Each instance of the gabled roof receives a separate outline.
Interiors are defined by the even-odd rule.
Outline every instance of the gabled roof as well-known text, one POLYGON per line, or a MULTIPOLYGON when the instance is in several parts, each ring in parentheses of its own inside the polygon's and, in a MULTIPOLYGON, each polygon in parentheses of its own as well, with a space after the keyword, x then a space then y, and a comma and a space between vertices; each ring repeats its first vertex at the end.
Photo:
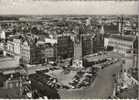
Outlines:
POLYGON ((33 37, 27 36, 25 35, 22 39, 23 44, 25 41, 29 44, 27 45, 34 46, 35 46, 36 42, 36 41, 33 37))

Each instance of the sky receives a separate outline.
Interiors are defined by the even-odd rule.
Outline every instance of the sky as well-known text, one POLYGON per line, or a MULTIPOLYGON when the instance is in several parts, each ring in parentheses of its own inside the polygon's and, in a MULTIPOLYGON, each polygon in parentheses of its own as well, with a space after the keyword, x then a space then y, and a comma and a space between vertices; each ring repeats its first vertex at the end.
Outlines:
POLYGON ((50 15, 63 14, 67 15, 70 14, 81 15, 79 14, 90 15, 116 15, 114 14, 118 15, 122 14, 129 15, 134 15, 138 14, 139 2, 133 1, 120 1, 122 2, 116 1, 95 1, 61 1, 57 0, 59 1, 35 0, 0 0, 0 15, 8 15, 10 14, 15 15, 13 14, 20 15, 50 15))

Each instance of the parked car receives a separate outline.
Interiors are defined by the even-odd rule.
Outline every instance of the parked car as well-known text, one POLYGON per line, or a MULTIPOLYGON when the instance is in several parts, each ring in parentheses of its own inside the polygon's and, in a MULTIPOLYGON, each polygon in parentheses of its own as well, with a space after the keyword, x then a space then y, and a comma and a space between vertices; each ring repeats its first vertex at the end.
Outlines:
POLYGON ((73 81, 68 83, 71 84, 69 85, 76 86, 78 83, 78 81, 73 81))
POLYGON ((78 88, 81 88, 81 84, 79 84, 74 87, 78 88))
POLYGON ((83 81, 77 85, 77 88, 85 87, 89 85, 89 82, 83 81))
POLYGON ((107 59, 107 60, 111 61, 113 59, 109 57, 105 59, 107 59))
POLYGON ((101 69, 103 67, 100 65, 93 65, 94 68, 98 68, 101 69))
POLYGON ((84 76, 87 78, 91 78, 93 76, 89 74, 89 75, 84 76))
POLYGON ((85 80, 81 82, 85 85, 89 85, 91 83, 89 81, 85 81, 85 80))
POLYGON ((69 89, 71 88, 65 85, 63 85, 63 88, 68 89, 69 89))

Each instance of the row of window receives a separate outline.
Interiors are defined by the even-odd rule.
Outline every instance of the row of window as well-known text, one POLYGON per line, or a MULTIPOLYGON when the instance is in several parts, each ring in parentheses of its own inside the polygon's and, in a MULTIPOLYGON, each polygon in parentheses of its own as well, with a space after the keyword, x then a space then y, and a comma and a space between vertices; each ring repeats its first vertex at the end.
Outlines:
POLYGON ((109 44, 112 44, 124 46, 132 48, 132 44, 131 44, 127 42, 115 41, 109 41, 109 44))
POLYGON ((129 49, 122 47, 117 46, 119 47, 115 47, 115 49, 119 50, 126 51, 129 49))

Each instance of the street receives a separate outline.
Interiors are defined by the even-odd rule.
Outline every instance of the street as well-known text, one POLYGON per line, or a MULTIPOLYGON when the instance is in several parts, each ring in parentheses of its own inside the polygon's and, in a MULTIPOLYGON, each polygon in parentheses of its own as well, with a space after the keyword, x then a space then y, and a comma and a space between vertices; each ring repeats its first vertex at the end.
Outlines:
POLYGON ((113 87, 113 82, 112 84, 113 79, 112 75, 117 72, 120 71, 121 68, 120 65, 121 62, 117 62, 117 63, 103 69, 98 72, 98 75, 95 81, 96 82, 91 85, 91 86, 81 90, 60 90, 59 92, 62 99, 90 99, 105 98, 109 98, 107 97, 112 95, 113 87))
POLYGON ((9 57, 3 57, 5 58, 0 58, 0 69, 3 69, 14 68, 18 67, 19 63, 19 61, 17 59, 9 57))

